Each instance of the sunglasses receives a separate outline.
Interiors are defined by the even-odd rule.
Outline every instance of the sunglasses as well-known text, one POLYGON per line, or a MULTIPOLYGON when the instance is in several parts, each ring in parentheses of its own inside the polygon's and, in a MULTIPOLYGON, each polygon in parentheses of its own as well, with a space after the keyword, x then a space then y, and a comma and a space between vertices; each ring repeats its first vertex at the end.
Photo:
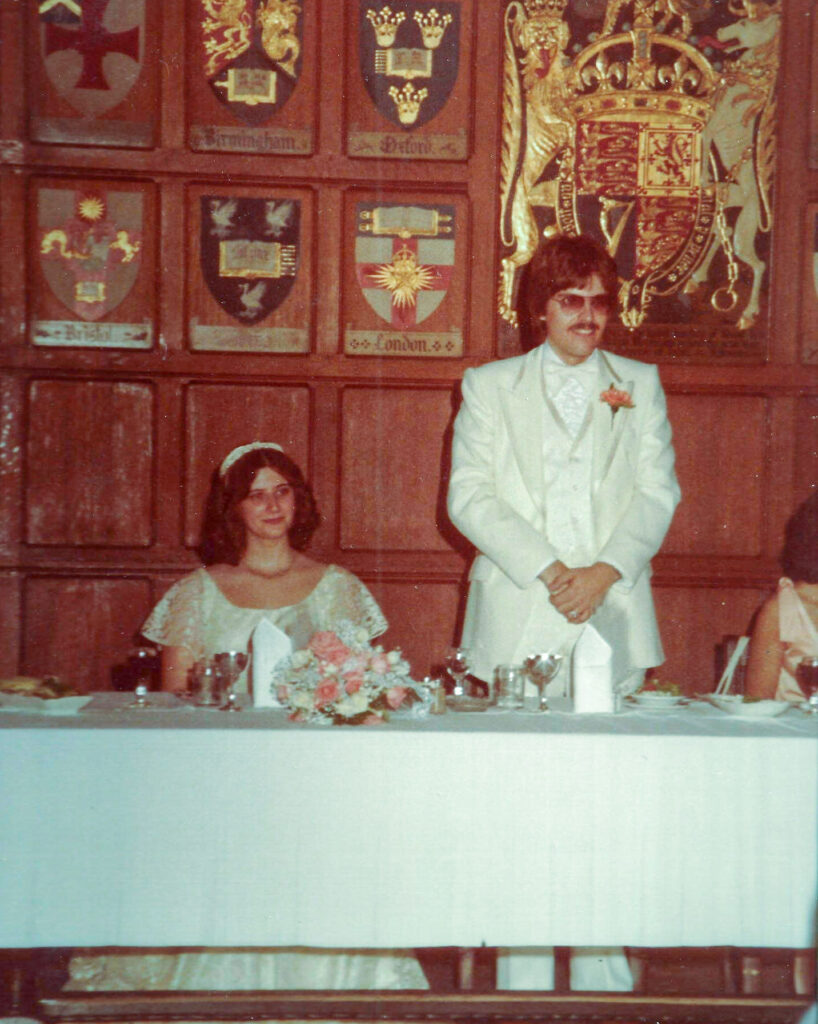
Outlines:
POLYGON ((608 313, 612 308, 613 302, 610 296, 606 294, 595 295, 590 297, 572 293, 564 293, 551 296, 559 305, 561 311, 567 314, 577 314, 583 311, 588 303, 593 313, 608 313))

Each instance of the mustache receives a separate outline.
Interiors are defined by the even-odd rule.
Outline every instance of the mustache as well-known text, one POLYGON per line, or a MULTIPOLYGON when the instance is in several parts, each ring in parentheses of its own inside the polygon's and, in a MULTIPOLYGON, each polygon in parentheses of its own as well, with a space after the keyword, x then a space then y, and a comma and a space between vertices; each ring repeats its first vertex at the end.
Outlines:
POLYGON ((571 329, 594 329, 598 328, 598 324, 594 321, 584 321, 580 322, 577 322, 571 325, 571 329))

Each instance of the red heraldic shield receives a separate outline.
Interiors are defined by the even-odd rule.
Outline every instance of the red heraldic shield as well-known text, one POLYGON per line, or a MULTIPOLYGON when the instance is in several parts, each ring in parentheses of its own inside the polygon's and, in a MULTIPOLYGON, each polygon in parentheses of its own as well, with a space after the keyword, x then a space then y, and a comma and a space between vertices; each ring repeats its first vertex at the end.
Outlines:
POLYGON ((136 82, 142 67, 145 45, 145 0, 41 0, 39 11, 41 53, 47 75, 57 92, 85 117, 97 117, 121 102, 136 82))
POLYGON ((94 190, 78 191, 63 189, 41 188, 38 197, 39 256, 43 273, 52 291, 76 316, 85 321, 98 321, 119 305, 131 290, 141 267, 143 199, 142 193, 94 190))

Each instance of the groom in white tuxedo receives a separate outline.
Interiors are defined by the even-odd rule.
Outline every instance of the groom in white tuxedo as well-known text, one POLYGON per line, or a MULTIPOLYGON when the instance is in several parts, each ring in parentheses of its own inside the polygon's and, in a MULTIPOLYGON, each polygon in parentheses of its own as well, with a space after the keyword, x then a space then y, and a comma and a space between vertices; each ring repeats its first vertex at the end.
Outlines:
MULTIPOLYGON (((476 546, 462 640, 471 650, 472 672, 487 681, 498 663, 519 663, 531 653, 556 648, 570 650, 587 622, 591 622, 613 648, 613 680, 622 693, 638 689, 646 669, 664 660, 650 590, 650 560, 661 546, 680 496, 664 396, 656 367, 614 355, 599 348, 619 287, 616 265, 605 249, 589 237, 557 237, 544 242, 530 264, 525 313, 541 343, 526 355, 467 370, 462 385, 463 402, 455 422, 448 509, 453 523, 476 546)), ((633 986, 630 970, 622 949, 572 949, 571 988, 625 991, 633 986)), ((553 958, 548 948, 499 952, 497 988, 544 989, 553 987, 553 958)), ((568 672, 563 670, 550 688, 566 686, 568 672)))
MULTIPOLYGON (((479 550, 470 572, 470 586, 462 640, 472 651, 472 672, 487 681, 498 663, 518 663, 534 652, 560 647, 569 651, 589 620, 613 648, 613 679, 622 693, 638 689, 646 668, 664 661, 650 587, 650 563, 663 541, 680 496, 664 396, 656 367, 599 349, 620 286, 615 263, 604 248, 588 236, 547 239, 530 262, 525 314, 541 343, 529 353, 466 371, 462 385, 463 402, 455 422, 448 506, 452 522, 479 550)), ((567 684, 564 670, 550 692, 558 692, 567 684)))

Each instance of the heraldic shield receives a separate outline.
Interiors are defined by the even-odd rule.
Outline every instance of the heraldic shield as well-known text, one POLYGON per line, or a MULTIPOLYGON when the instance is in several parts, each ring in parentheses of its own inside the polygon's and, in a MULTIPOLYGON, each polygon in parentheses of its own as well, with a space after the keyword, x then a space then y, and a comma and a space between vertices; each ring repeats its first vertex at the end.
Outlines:
POLYGON ((73 108, 86 117, 96 117, 111 109, 122 101, 138 79, 143 62, 145 45, 145 0, 39 0, 40 48, 46 74, 56 90, 73 108))
POLYGON ((453 273, 455 257, 455 211, 453 206, 408 206, 359 203, 357 207, 356 264, 357 279, 367 302, 380 318, 396 329, 411 330, 431 315, 443 301, 453 273))
POLYGON ((295 199, 224 196, 201 197, 201 265, 204 278, 212 295, 225 311, 243 325, 251 326, 264 319, 285 300, 293 285, 297 270, 300 221, 300 201, 295 199))
POLYGON ((42 188, 38 194, 39 258, 44 276, 54 294, 79 318, 86 321, 97 321, 118 306, 129 293, 137 277, 141 264, 143 197, 141 193, 97 190, 77 191, 66 189, 42 188))
POLYGON ((774 0, 732 0, 722 3, 663 0, 609 0, 584 18, 568 0, 507 0, 504 29, 503 155, 500 188, 502 263, 498 310, 509 322, 516 323, 516 274, 530 261, 542 237, 583 232, 598 237, 615 257, 624 283, 620 293, 623 325, 632 328, 688 323, 692 307, 700 320, 744 332, 760 320, 770 249, 781 4, 774 0))
POLYGON ((305 0, 200 0, 204 72, 215 95, 236 117, 250 125, 262 125, 287 102, 297 83, 302 63, 302 8, 305 0))
POLYGON ((643 112, 642 119, 584 119, 577 122, 573 196, 565 188, 560 193, 559 222, 562 229, 572 234, 582 231, 596 236, 615 253, 620 275, 630 285, 622 297, 626 319, 629 309, 645 309, 650 297, 672 292, 677 285, 681 264, 689 266, 699 259, 713 223, 714 205, 713 195, 701 187, 702 122, 694 119, 657 117, 655 112, 643 112))
POLYGON ((460 11, 458 2, 437 2, 433 5, 417 0, 393 0, 387 5, 374 5, 368 0, 359 0, 359 56, 361 73, 368 92, 377 109, 389 120, 405 130, 414 129, 432 120, 445 105, 457 79, 459 52, 460 11))

